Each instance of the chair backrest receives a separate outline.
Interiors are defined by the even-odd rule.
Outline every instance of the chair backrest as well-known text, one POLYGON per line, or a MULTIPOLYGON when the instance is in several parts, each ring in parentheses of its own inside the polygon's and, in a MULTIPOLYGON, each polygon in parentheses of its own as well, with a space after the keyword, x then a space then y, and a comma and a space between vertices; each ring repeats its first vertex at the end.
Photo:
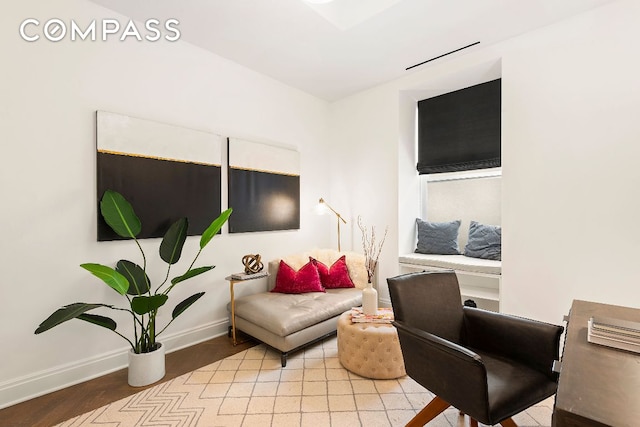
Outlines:
POLYGON ((431 271, 406 274, 387 279, 392 304, 395 318, 411 326, 425 331, 456 343, 460 343, 461 334, 463 323, 463 311, 459 286, 455 272, 451 271, 431 271))

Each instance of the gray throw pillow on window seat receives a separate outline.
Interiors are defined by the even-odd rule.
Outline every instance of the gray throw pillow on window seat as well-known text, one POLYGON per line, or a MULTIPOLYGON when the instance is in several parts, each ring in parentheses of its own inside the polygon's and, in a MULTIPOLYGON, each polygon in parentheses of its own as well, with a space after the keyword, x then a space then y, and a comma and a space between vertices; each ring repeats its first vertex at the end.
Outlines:
POLYGON ((429 222, 416 218, 418 240, 417 244, 416 253, 429 254, 456 255, 460 254, 458 242, 458 233, 461 221, 457 220, 448 222, 429 222))
POLYGON ((486 225, 475 221, 471 221, 469 231, 468 242, 464 250, 464 255, 470 257, 492 260, 501 260, 501 227, 493 225, 486 225))

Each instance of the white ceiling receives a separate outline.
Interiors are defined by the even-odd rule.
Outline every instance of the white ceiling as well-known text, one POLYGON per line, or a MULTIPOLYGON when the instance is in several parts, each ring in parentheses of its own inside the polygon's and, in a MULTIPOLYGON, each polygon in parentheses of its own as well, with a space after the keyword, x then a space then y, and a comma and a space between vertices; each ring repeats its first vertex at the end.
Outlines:
POLYGON ((96 3, 136 20, 176 18, 180 21, 181 39, 318 97, 328 100, 335 100, 419 70, 428 64, 405 71, 408 67, 479 41, 481 43, 464 50, 470 51, 558 21, 614 0, 336 0, 330 4, 311 5, 302 0, 91 0, 96 3))

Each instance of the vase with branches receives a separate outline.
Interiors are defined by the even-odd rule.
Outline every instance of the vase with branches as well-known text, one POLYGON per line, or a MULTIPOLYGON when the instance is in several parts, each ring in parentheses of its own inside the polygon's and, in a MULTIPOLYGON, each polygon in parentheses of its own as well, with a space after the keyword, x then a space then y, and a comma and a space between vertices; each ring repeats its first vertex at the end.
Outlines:
POLYGON ((362 245, 365 258, 365 267, 367 271, 368 281, 368 285, 363 291, 363 311, 365 315, 371 315, 376 314, 377 310, 378 300, 377 290, 373 286, 373 281, 378 262, 379 257, 387 235, 388 229, 387 226, 381 240, 377 242, 375 227, 368 228, 362 221, 362 217, 358 216, 358 225, 362 233, 362 245))

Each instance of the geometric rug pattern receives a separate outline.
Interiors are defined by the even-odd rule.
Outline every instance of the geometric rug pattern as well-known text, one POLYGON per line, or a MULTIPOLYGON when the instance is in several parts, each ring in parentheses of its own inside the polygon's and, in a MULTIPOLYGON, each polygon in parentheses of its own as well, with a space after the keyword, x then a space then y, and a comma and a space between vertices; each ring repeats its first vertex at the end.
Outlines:
MULTIPOLYGON (((83 427, 90 426, 111 427, 158 426, 175 427, 198 426, 202 427, 233 426, 314 427, 403 426, 434 397, 409 377, 390 380, 374 380, 361 377, 344 369, 338 361, 336 336, 289 356, 286 368, 281 367, 279 354, 263 345, 259 345, 85 414, 59 424, 63 427, 83 427)), ((553 402, 550 398, 514 417, 514 421, 521 427, 550 426, 553 402)), ((449 408, 430 423, 429 427, 452 427, 468 425, 468 421, 453 408, 449 408)))

